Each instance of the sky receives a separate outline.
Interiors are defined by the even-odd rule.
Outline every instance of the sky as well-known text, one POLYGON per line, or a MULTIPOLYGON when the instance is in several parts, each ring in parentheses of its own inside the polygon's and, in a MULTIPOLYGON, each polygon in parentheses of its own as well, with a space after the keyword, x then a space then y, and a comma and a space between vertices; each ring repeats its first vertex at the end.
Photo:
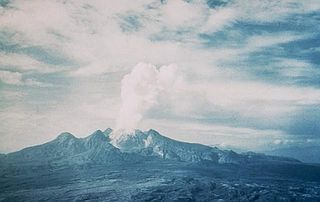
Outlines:
POLYGON ((139 128, 143 130, 154 128, 164 135, 179 140, 214 145, 224 148, 258 151, 294 146, 320 146, 320 2, 316 0, 249 0, 245 1, 227 0, 135 0, 91 0, 0 0, 0 152, 11 152, 27 146, 39 144, 53 139, 61 132, 68 131, 79 137, 87 136, 97 129, 114 128, 139 128))

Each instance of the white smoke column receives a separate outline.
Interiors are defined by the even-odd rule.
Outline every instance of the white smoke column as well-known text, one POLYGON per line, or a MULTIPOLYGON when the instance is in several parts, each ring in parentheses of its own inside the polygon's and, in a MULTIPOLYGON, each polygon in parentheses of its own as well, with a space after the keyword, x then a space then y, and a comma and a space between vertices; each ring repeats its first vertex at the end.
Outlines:
POLYGON ((121 100, 122 98, 121 108, 119 114, 117 118, 116 126, 116 130, 123 130, 127 132, 130 132, 136 128, 138 124, 142 119, 145 112, 149 110, 158 103, 158 98, 162 92, 168 92, 176 82, 178 78, 177 73, 177 67, 174 63, 167 66, 162 66, 157 69, 157 67, 151 64, 139 63, 133 69, 130 73, 124 76, 121 83, 121 100))

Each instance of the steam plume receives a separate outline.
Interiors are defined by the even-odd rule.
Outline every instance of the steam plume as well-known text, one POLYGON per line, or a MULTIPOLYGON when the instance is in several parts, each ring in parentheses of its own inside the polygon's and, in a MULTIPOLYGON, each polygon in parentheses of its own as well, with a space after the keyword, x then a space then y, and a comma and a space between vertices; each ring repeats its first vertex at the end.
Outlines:
POLYGON ((133 69, 130 73, 124 76, 121 83, 121 101, 122 99, 121 107, 116 123, 116 129, 120 130, 130 131, 134 130, 142 119, 146 111, 150 110, 154 106, 159 103, 159 97, 162 92, 167 91, 173 86, 177 79, 177 67, 174 63, 167 66, 162 66, 159 68, 151 64, 139 63, 133 69))

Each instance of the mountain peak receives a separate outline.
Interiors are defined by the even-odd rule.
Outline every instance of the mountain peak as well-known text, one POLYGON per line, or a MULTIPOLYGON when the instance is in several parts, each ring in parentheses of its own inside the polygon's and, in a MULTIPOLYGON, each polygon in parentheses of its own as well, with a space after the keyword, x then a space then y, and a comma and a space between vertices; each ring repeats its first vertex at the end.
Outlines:
POLYGON ((161 134, 157 131, 153 129, 149 129, 147 132, 149 135, 150 133, 153 134, 159 135, 161 134))
POLYGON ((91 141, 104 141, 108 140, 107 136, 100 130, 96 130, 95 132, 85 138, 86 140, 91 141))
POLYGON ((75 136, 68 132, 65 132, 61 133, 61 134, 57 136, 56 140, 63 141, 70 139, 74 139, 75 137, 75 136))
POLYGON ((108 135, 113 132, 113 129, 109 128, 105 129, 103 132, 106 136, 110 136, 108 135))
POLYGON ((92 135, 97 134, 101 134, 102 133, 103 135, 103 132, 99 129, 95 131, 92 135))

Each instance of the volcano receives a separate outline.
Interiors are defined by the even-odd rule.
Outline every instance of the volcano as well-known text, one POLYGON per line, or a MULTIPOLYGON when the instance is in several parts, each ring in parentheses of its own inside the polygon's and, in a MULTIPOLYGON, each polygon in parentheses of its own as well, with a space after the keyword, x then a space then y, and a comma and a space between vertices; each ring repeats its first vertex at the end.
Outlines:
POLYGON ((281 199, 320 200, 320 166, 315 164, 307 164, 292 158, 273 156, 251 152, 237 153, 231 150, 222 150, 216 147, 178 141, 167 137, 152 129, 146 131, 136 130, 129 133, 122 131, 114 131, 109 128, 103 131, 99 130, 84 138, 78 138, 67 132, 61 134, 55 139, 44 144, 26 148, 19 151, 0 156, 0 199, 6 201, 67 200, 110 201, 212 201, 216 200, 237 201, 249 201, 255 199, 263 201, 276 201, 281 199))

